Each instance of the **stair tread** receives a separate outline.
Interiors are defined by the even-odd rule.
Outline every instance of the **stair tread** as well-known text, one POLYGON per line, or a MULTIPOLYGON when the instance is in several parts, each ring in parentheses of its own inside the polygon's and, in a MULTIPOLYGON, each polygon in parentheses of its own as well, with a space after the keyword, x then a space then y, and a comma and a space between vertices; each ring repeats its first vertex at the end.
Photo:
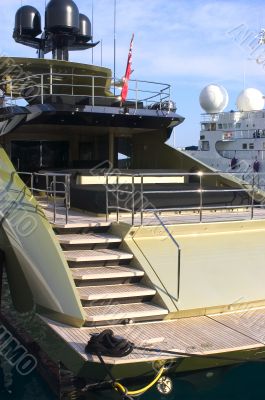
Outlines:
POLYGON ((133 255, 130 253, 121 250, 111 249, 96 249, 94 250, 74 250, 64 251, 65 256, 68 261, 75 261, 79 262, 84 261, 102 261, 115 260, 132 259, 133 255))
POLYGON ((97 279, 121 278, 126 277, 130 277, 143 276, 144 272, 140 270, 123 266, 108 266, 104 267, 72 268, 71 271, 74 279, 82 280, 97 279))
POLYGON ((87 234, 67 234, 57 235, 58 241, 62 244, 90 244, 109 243, 120 243, 122 239, 114 235, 106 233, 89 233, 87 234))
POLYGON ((155 294, 156 292, 155 290, 142 285, 130 284, 120 284, 116 285, 93 286, 79 287, 77 289, 82 300, 93 300, 121 298, 135 297, 144 296, 150 296, 155 294))
POLYGON ((149 302, 150 303, 140 303, 120 304, 103 306, 83 307, 86 314, 86 320, 90 322, 123 319, 128 319, 153 316, 160 316, 168 314, 168 310, 149 302))

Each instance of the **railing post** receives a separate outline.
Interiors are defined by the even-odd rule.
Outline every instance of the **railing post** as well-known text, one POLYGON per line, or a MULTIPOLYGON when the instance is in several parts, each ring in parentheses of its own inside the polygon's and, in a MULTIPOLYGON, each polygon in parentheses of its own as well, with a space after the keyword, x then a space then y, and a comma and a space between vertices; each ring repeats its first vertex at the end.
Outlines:
POLYGON ((200 217, 200 222, 202 222, 202 211, 203 203, 202 188, 202 173, 199 173, 200 185, 200 190, 199 188, 200 194, 200 206, 199 211, 200 215, 199 219, 200 217))
POLYGON ((10 83, 10 94, 12 105, 13 103, 13 80, 11 80, 10 83))
POLYGON ((141 209, 140 216, 141 222, 141 226, 143 226, 143 220, 144 204, 143 188, 143 175, 141 175, 141 190, 140 188, 141 192, 141 209))
POLYGON ((254 189, 255 179, 254 174, 253 172, 252 183, 252 188, 251 203, 251 220, 253 219, 254 213, 254 189))
POLYGON ((53 212, 54 220, 54 224, 56 221, 56 177, 54 174, 53 179, 53 204, 54 208, 53 212))
POLYGON ((50 67, 50 95, 54 94, 53 93, 53 69, 51 65, 50 67))
POLYGON ((44 85, 43 74, 41 74, 41 104, 44 104, 44 85))
POLYGON ((33 196, 33 192, 34 182, 34 173, 31 173, 30 178, 31 192, 32 196, 33 196))
POLYGON ((70 177, 71 176, 67 175, 65 177, 65 188, 66 192, 65 194, 66 210, 66 224, 68 224, 69 211, 70 205, 70 177))
POLYGON ((49 204, 49 177, 46 173, 45 181, 46 179, 46 191, 47 203, 47 207, 49 204))
POLYGON ((106 176, 106 222, 108 222, 109 218, 109 198, 108 185, 109 181, 108 174, 106 176))
POLYGON ((177 300, 179 300, 180 294, 180 282, 181 266, 181 249, 182 248, 178 247, 178 277, 177 294, 177 300))
POLYGON ((93 75, 92 78, 92 106, 96 105, 95 104, 95 98, 94 100, 95 92, 95 79, 93 75))
POLYGON ((134 221, 135 209, 135 182, 134 178, 135 178, 133 174, 132 177, 132 226, 134 225, 134 221))
POLYGON ((138 107, 138 81, 136 80, 135 89, 136 93, 135 106, 136 111, 138 107))
POLYGON ((116 181, 116 208, 117 206, 116 211, 116 221, 119 222, 119 177, 117 174, 116 181))

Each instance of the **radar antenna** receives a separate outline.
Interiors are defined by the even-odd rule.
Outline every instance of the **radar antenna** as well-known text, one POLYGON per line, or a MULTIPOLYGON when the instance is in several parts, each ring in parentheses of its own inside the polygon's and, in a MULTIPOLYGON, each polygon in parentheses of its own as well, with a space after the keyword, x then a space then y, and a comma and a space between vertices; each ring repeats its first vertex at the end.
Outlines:
POLYGON ((41 28, 41 16, 36 8, 28 5, 20 7, 16 13, 15 20, 15 26, 13 36, 16 42, 34 48, 38 50, 39 58, 44 58, 44 55, 50 52, 53 54, 53 59, 69 61, 69 51, 84 50, 95 47, 100 42, 93 43, 92 38, 91 23, 89 19, 86 15, 79 13, 79 10, 73 0, 50 0, 45 9, 45 26, 43 32, 41 28))

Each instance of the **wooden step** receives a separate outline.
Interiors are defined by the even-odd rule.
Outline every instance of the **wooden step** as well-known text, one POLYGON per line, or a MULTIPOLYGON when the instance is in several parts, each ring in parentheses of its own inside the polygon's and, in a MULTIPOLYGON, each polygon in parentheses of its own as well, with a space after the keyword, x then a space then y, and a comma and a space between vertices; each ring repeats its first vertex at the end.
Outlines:
POLYGON ((57 237, 61 245, 62 244, 72 245, 79 244, 100 244, 117 243, 121 243, 122 239, 116 236, 106 233, 90 233, 86 234, 67 234, 57 235, 57 237))
POLYGON ((77 289, 79 293, 81 300, 99 300, 112 299, 125 298, 138 297, 151 296, 155 295, 156 291, 155 290, 141 285, 131 284, 119 284, 115 285, 95 286, 78 287, 77 289))
POLYGON ((86 314, 86 321, 90 322, 109 321, 129 319, 145 318, 150 317, 160 317, 164 316, 168 314, 168 310, 155 305, 151 303, 132 303, 128 304, 118 304, 114 305, 102 306, 84 307, 86 314))
POLYGON ((67 261, 80 262, 100 261, 125 260, 129 260, 133 258, 133 254, 123 251, 119 250, 107 249, 99 249, 97 250, 78 250, 64 251, 67 261))
POLYGON ((124 266, 108 266, 104 267, 72 268, 71 270, 74 280, 89 280, 106 279, 123 278, 140 277, 144 275, 144 272, 140 270, 131 268, 124 266))

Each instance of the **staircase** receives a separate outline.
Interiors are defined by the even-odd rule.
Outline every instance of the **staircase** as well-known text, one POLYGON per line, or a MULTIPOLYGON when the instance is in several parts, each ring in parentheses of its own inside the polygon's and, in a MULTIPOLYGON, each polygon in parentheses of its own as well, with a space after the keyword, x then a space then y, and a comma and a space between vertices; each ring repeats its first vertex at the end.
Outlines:
POLYGON ((120 249, 122 239, 109 233, 110 223, 103 223, 101 222, 84 228, 83 224, 67 227, 55 227, 55 232, 70 267, 86 316, 86 326, 96 325, 101 326, 111 324, 130 323, 140 321, 161 320, 168 313, 167 309, 162 308, 152 302, 152 300, 157 291, 141 283, 141 281, 144 276, 144 272, 133 267, 133 255, 120 249))

